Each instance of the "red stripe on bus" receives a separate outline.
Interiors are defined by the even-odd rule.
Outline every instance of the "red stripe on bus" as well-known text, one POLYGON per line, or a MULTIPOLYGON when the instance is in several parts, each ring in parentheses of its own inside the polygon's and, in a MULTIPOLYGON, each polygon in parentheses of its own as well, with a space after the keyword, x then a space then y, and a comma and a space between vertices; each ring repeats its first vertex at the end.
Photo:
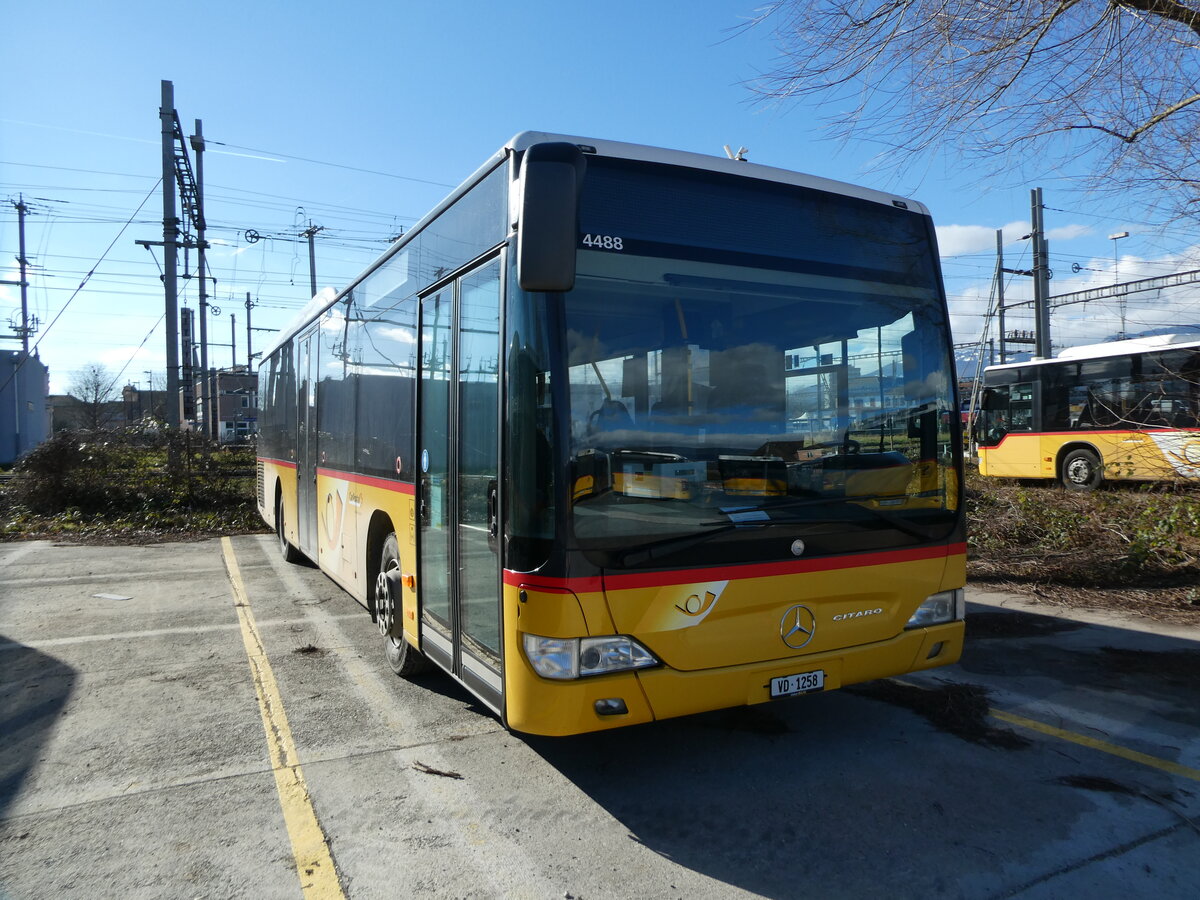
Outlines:
POLYGON ((597 576, 566 578, 558 578, 532 575, 507 570, 503 571, 503 580, 506 585, 558 593, 568 591, 575 593, 590 593, 603 591, 603 580, 597 576))
MULTIPOLYGON (((856 568, 942 558, 966 553, 967 546, 964 542, 939 546, 779 562, 605 576, 608 589, 633 589, 725 580, 735 580, 856 568)), ((595 576, 572 578, 550 578, 504 570, 505 585, 553 589, 565 588, 579 592, 595 592, 603 589, 602 578, 595 576)))
POLYGON ((411 495, 415 495, 415 484, 376 477, 362 475, 324 468, 317 468, 317 475, 344 480, 353 483, 411 495))
POLYGON ((265 457, 258 457, 257 460, 262 463, 268 463, 290 469, 296 469, 297 465, 295 462, 265 457))
POLYGON ((1200 434, 1200 429, 1186 428, 1158 427, 1138 429, 1098 429, 1059 431, 1021 432, 1009 432, 997 443, 992 445, 980 443, 979 448, 985 450, 995 450, 1010 439, 1028 439, 1052 437, 1057 438, 1107 437, 1118 438, 1123 435, 1138 434, 1152 435, 1159 434, 1200 434))
POLYGON ((1200 433, 1200 429, 1164 427, 1154 427, 1152 428, 1141 428, 1105 429, 1062 431, 1050 431, 1023 433, 1009 433, 1014 437, 1023 436, 1046 437, 1044 436, 1065 437, 1080 435, 1105 435, 1114 436, 1128 434, 1159 434, 1182 433, 1200 433))

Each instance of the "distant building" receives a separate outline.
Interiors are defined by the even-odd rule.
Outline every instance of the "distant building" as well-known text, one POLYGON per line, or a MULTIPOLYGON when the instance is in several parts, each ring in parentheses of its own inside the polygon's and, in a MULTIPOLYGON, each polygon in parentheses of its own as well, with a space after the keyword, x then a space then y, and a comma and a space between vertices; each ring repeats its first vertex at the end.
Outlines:
POLYGON ((35 356, 29 356, 22 351, 0 350, 0 465, 10 465, 45 440, 49 432, 50 414, 48 403, 48 368, 35 356))
POLYGON ((122 389, 121 410, 121 420, 126 427, 135 427, 148 428, 156 425, 165 419, 166 392, 162 390, 144 390, 135 384, 126 384, 122 389))
POLYGON ((94 422, 102 431, 123 427, 126 423, 122 400, 108 400, 93 406, 90 406, 74 396, 66 394, 52 395, 47 398, 48 414, 50 418, 50 432, 55 433, 63 431, 91 430, 94 422))
POLYGON ((62 394, 48 395, 48 405, 50 409, 52 433, 76 429, 80 427, 81 414, 79 401, 70 395, 62 394))
MULTIPOLYGON (((215 429, 209 430, 210 434, 222 443, 238 443, 247 441, 258 432, 258 377, 243 366, 236 366, 230 369, 216 371, 211 374, 214 408, 214 419, 215 429)), ((202 382, 198 380, 195 386, 196 408, 196 430, 203 432, 207 431, 203 419, 202 382)))

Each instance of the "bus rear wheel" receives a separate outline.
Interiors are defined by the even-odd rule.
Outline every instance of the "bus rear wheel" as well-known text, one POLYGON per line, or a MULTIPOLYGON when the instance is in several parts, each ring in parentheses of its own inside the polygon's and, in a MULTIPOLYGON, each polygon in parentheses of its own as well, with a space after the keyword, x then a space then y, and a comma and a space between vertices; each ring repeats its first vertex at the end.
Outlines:
POLYGON ((281 495, 277 500, 276 509, 276 531, 282 558, 288 563, 297 563, 301 561, 302 555, 298 549, 291 545, 286 536, 283 499, 281 495))
POLYGON ((405 678, 428 670, 430 666, 428 659, 401 634, 400 612, 401 604, 395 585, 395 579, 401 569, 396 534, 390 533, 385 541, 381 552, 373 599, 377 624, 385 642, 384 649, 387 660, 394 673, 405 678))
POLYGON ((1103 482, 1101 462, 1096 453, 1087 449, 1077 449, 1068 453, 1063 460, 1061 472, 1061 481, 1066 489, 1076 491, 1093 491, 1103 482))

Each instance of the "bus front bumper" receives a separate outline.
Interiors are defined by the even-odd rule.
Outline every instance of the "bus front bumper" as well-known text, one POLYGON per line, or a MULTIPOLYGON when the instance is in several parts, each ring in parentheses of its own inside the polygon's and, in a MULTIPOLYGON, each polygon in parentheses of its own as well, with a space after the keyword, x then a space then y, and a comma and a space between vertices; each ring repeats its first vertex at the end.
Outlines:
POLYGON ((889 640, 845 649, 736 666, 690 671, 675 670, 665 666, 617 675, 599 676, 569 681, 551 681, 537 676, 522 657, 509 673, 506 686, 506 724, 514 730, 539 735, 559 736, 602 730, 692 714, 769 701, 771 679, 822 671, 825 691, 853 684, 954 663, 961 657, 965 624, 960 621, 907 631, 889 640), (626 712, 613 714, 612 709, 623 707, 626 712))

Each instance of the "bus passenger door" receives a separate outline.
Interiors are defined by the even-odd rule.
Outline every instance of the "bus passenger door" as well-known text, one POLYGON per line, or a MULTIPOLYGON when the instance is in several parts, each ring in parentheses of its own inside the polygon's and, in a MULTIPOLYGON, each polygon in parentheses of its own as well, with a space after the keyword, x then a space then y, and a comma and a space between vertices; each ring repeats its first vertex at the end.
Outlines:
POLYGON ((317 369, 315 355, 317 348, 316 330, 300 337, 298 344, 297 374, 298 390, 297 441, 297 537, 299 549, 311 559, 316 560, 318 551, 316 540, 316 470, 318 458, 317 438, 316 389, 315 377, 317 369))
POLYGON ((421 300, 421 361, 419 409, 419 586, 422 614, 422 648, 499 709, 500 700, 500 596, 497 485, 499 443, 500 265, 494 260, 421 300))

